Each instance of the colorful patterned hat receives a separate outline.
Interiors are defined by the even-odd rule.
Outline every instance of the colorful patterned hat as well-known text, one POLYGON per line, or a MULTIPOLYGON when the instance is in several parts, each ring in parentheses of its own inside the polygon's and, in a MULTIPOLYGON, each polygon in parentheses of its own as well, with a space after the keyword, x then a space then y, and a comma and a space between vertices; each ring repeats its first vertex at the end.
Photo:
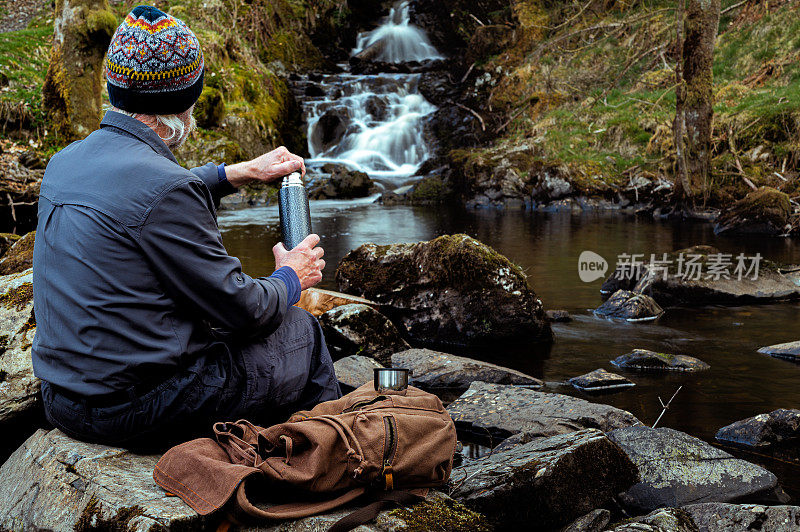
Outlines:
POLYGON ((132 10, 117 29, 112 39, 107 53, 106 64, 107 87, 111 104, 120 109, 134 113, 159 114, 178 114, 190 108, 197 100, 202 92, 204 73, 204 58, 198 39, 184 22, 151 6, 141 5, 132 10))

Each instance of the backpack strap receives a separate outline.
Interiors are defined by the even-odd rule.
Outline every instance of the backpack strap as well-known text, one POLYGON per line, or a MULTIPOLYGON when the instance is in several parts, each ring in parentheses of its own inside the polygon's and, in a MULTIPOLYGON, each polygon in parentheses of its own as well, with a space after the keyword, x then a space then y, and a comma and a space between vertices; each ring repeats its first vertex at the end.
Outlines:
POLYGON ((273 506, 265 509, 260 508, 252 504, 247 497, 245 489, 245 481, 239 485, 236 494, 236 508, 250 516, 262 519, 295 519, 323 513, 346 504, 366 493, 366 487, 357 487, 344 493, 333 499, 310 502, 296 502, 273 506))
POLYGON ((376 518, 379 513, 385 508, 391 504, 403 507, 424 500, 423 496, 408 491, 398 490, 394 491, 380 493, 372 502, 363 507, 358 509, 343 517, 329 528, 327 532, 347 532, 376 518))

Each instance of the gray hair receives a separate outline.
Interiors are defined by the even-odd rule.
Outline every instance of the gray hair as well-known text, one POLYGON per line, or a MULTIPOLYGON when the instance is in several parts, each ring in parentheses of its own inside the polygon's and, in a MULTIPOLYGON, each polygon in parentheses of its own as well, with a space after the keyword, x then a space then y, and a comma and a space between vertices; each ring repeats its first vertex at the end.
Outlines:
POLYGON ((108 106, 108 110, 120 113, 134 118, 147 117, 154 121, 156 125, 160 125, 166 128, 168 132, 167 137, 159 135, 166 144, 171 147, 177 147, 181 145, 195 128, 195 119, 190 111, 190 118, 188 123, 180 117, 180 114, 159 115, 155 115, 140 113, 133 113, 119 109, 113 106, 108 106))

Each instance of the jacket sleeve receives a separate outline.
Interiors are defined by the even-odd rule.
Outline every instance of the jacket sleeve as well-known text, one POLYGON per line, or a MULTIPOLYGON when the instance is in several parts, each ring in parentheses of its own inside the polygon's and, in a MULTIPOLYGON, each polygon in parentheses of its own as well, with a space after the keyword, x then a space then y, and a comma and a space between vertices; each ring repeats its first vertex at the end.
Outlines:
POLYGON ((203 181, 208 188, 211 194, 215 208, 219 207, 221 198, 233 193, 238 190, 226 180, 220 179, 219 167, 211 163, 209 163, 203 166, 192 168, 190 171, 203 181))
POLYGON ((197 180, 192 179, 177 184, 168 189, 153 206, 141 226, 138 235, 140 245, 165 291, 186 310, 209 322, 213 326, 248 336, 272 331, 278 327, 286 315, 288 306, 286 285, 278 278, 253 278, 243 273, 239 259, 230 256, 224 248, 207 188, 197 180))

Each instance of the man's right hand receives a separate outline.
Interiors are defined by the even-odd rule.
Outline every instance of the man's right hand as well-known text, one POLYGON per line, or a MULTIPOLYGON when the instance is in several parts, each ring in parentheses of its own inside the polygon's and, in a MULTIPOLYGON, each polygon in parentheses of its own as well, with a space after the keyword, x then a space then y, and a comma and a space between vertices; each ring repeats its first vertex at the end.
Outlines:
POLYGON ((315 247, 320 241, 320 237, 312 233, 293 249, 287 251, 281 241, 273 247, 276 265, 276 270, 284 266, 288 266, 292 268, 299 278, 302 291, 317 284, 322 280, 322 271, 326 265, 323 259, 324 251, 321 247, 315 247))

